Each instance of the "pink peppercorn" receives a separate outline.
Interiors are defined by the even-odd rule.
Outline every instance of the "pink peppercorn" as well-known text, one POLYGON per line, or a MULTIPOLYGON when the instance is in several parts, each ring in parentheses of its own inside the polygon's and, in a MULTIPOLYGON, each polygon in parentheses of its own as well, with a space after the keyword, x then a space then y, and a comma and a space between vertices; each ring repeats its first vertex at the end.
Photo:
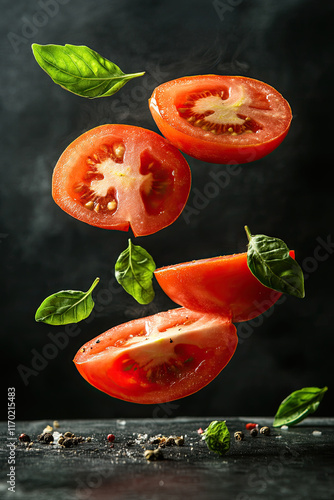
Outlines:
POLYGON ((115 436, 112 434, 108 434, 107 439, 108 441, 112 443, 115 439, 115 436))
POLYGON ((258 427, 258 424, 254 423, 247 423, 246 425, 246 429, 249 430, 251 430, 258 427))

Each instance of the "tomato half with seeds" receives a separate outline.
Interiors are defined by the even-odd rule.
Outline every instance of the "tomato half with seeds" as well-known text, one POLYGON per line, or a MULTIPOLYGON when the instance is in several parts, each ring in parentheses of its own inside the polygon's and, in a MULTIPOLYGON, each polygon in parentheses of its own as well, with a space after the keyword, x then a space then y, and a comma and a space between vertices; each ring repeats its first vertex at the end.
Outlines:
POLYGON ((214 315, 197 313, 183 308, 178 308, 147 317, 134 320, 112 328, 81 347, 74 358, 74 362, 79 372, 91 385, 113 397, 132 402, 144 404, 155 404, 179 399, 194 393, 204 387, 216 377, 230 360, 237 346, 237 338, 236 329, 228 317, 224 318, 214 315))
MULTIPOLYGON (((155 271, 155 276, 159 284, 166 294, 177 304, 192 310, 204 313, 219 314, 223 316, 230 317, 233 322, 241 322, 250 320, 262 314, 267 310, 280 298, 282 294, 263 285, 258 280, 250 271, 247 264, 247 253, 240 253, 226 256, 222 256, 188 262, 160 268, 155 271)), ((290 250, 290 254, 294 259, 294 252, 290 250)))
POLYGON ((135 236, 142 236, 154 233, 171 224, 180 215, 187 201, 191 184, 191 174, 188 164, 180 152, 159 135, 152 131, 133 126, 116 124, 99 126, 85 133, 71 143, 61 156, 54 170, 52 184, 52 192, 55 202, 66 212, 75 218, 94 226, 102 228, 126 231, 131 227, 135 236))
POLYGON ((200 160, 213 163, 245 163, 254 161, 272 152, 283 140, 288 132, 292 117, 290 106, 280 93, 270 86, 260 81, 246 77, 236 76, 206 75, 185 77, 164 83, 155 89, 149 101, 149 105, 152 116, 163 135, 180 150, 200 160))

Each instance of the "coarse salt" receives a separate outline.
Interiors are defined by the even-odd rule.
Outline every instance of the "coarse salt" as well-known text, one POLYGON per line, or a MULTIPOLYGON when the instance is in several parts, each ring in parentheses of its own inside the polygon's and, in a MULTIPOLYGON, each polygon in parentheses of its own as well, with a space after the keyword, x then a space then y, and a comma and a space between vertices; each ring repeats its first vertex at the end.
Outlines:
POLYGON ((311 433, 315 436, 319 436, 322 435, 322 432, 317 430, 315 430, 311 433))

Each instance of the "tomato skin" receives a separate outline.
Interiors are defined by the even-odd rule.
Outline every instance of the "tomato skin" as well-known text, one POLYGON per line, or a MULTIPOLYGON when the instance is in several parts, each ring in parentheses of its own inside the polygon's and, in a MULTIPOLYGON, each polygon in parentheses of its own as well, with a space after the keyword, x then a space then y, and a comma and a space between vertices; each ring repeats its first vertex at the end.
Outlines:
MULTIPOLYGON (((232 322, 241 322, 250 320, 265 312, 280 298, 282 294, 262 285, 253 275, 247 266, 247 253, 241 253, 232 255, 199 260, 156 269, 155 276, 159 284, 166 294, 176 303, 191 310, 203 313, 219 314, 231 318, 232 322)), ((289 253, 294 259, 294 251, 289 253)))
MULTIPOLYGON (((149 101, 149 105, 152 116, 162 134, 173 144, 183 152, 200 160, 211 163, 232 164, 240 164, 255 161, 265 156, 277 148, 287 135, 292 119, 291 109, 287 101, 272 87, 257 80, 241 76, 197 75, 198 76, 185 77, 164 83, 155 89, 149 101), (268 115, 261 117, 261 110, 252 110, 252 105, 248 106, 257 118, 263 129, 251 134, 244 134, 233 136, 231 134, 215 135, 192 125, 178 115, 177 107, 186 91, 190 94, 208 90, 214 91, 218 88, 235 88, 238 86, 245 89, 246 98, 248 99, 247 91, 256 99, 256 92, 261 93, 271 101, 273 107, 272 116, 268 115)), ((206 119, 210 120, 210 116, 206 119)))
POLYGON ((175 400, 189 395, 201 389, 215 378, 230 360, 237 346, 237 336, 235 327, 228 318, 198 313, 182 308, 178 308, 147 317, 134 320, 115 327, 88 342, 81 347, 74 358, 74 362, 79 372, 90 384, 113 397, 127 401, 143 404, 155 404, 175 400))
POLYGON ((174 222, 182 211, 187 201, 191 185, 191 174, 189 166, 180 151, 158 134, 144 128, 127 125, 112 125, 108 124, 97 127, 82 134, 68 146, 59 159, 55 167, 52 180, 52 195, 56 203, 71 216, 81 221, 100 228, 127 231, 131 228, 135 236, 143 236, 155 233, 174 222), (114 149, 119 143, 124 150, 119 157, 115 156, 114 149), (95 201, 102 199, 101 204, 95 201))

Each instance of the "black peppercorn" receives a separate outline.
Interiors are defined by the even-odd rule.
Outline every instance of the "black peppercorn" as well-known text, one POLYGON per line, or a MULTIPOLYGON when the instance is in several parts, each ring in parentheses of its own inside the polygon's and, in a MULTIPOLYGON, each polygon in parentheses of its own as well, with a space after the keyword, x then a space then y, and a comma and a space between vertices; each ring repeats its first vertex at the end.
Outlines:
POLYGON ((68 431, 64 433, 64 437, 67 438, 73 438, 74 436, 75 435, 71 432, 68 431))
POLYGON ((270 435, 270 428, 267 426, 265 426, 260 429, 260 434, 266 435, 270 435))
POLYGON ((42 436, 44 436, 43 441, 48 444, 54 441, 53 435, 50 433, 46 433, 42 436))
POLYGON ((234 434, 234 438, 238 441, 242 441, 244 438, 244 433, 241 431, 236 431, 234 434))
POLYGON ((66 437, 62 442, 62 446, 68 448, 73 446, 74 445, 73 438, 69 437, 66 437))
POLYGON ((252 437, 256 437, 258 434, 258 432, 257 428, 253 428, 252 430, 251 428, 250 434, 252 437))

